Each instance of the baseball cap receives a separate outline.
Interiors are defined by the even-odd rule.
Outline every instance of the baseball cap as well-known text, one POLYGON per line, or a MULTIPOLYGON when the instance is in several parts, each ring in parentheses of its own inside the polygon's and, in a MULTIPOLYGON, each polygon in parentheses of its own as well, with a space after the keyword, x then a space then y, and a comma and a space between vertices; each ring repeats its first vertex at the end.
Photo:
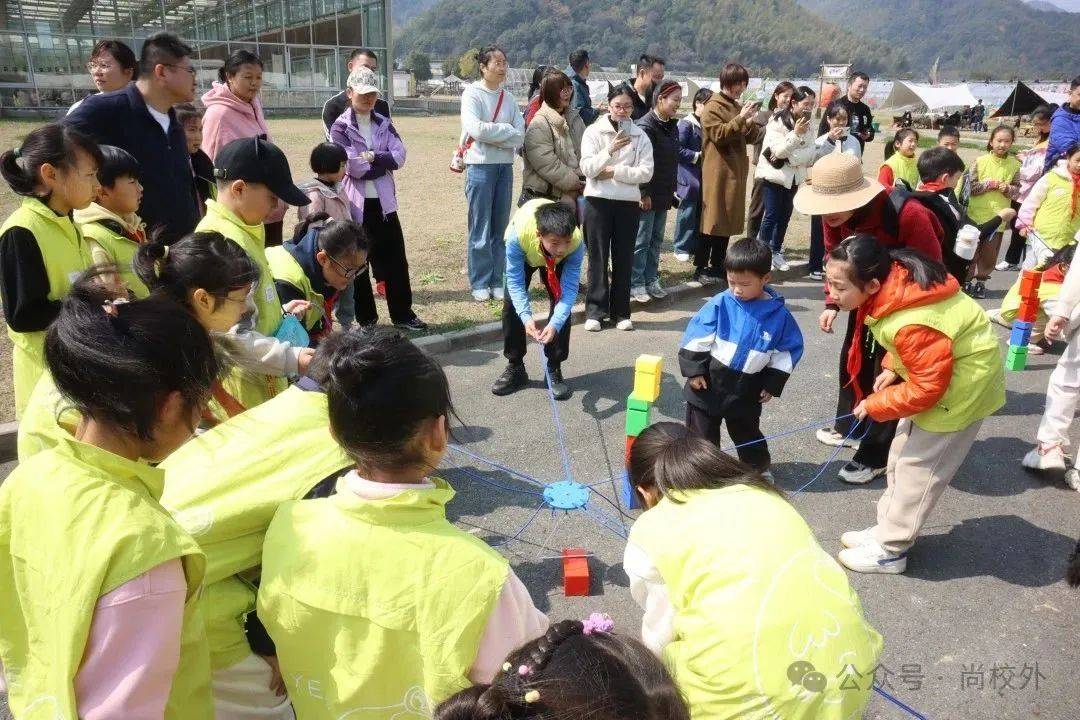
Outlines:
POLYGON ((229 182, 240 180, 266 185, 277 197, 290 205, 297 206, 309 205, 310 201, 306 194, 293 183, 287 158, 279 148, 261 136, 232 140, 219 150, 215 158, 215 178, 229 182))
POLYGON ((366 67, 358 67, 350 73, 347 82, 347 87, 359 94, 379 93, 378 78, 372 70, 366 67))

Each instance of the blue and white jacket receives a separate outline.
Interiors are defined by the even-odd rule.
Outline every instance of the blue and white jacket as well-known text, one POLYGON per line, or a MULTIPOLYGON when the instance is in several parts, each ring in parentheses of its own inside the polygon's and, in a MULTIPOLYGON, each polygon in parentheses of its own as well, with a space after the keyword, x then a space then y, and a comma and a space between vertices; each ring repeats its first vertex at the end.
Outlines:
POLYGON ((691 320, 683 336, 679 353, 680 370, 685 377, 706 376, 709 385, 705 391, 696 391, 687 384, 684 391, 688 402, 710 412, 719 413, 731 395, 757 402, 763 389, 773 396, 779 396, 803 352, 803 337, 795 319, 785 305, 783 298, 770 287, 765 287, 766 296, 750 301, 739 301, 729 290, 712 297, 691 320))

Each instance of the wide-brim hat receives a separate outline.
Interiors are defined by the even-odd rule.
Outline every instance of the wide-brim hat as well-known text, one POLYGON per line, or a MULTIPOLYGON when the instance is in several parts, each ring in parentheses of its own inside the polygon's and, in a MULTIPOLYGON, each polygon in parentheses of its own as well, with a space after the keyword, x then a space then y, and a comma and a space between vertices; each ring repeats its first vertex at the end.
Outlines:
POLYGON ((801 186, 794 197, 794 208, 801 213, 809 215, 824 215, 852 211, 864 206, 885 189, 880 183, 863 175, 861 160, 854 155, 838 151, 830 153, 816 162, 812 169, 811 180, 801 186))

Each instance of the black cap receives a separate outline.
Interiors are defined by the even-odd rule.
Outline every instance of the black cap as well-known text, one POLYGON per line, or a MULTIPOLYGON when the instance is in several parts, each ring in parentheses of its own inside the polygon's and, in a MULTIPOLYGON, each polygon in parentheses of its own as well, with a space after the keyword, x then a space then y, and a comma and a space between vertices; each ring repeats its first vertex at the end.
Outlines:
POLYGON ((260 136, 233 140, 220 149, 215 158, 215 178, 229 182, 240 180, 266 185, 277 197, 290 205, 297 206, 309 205, 310 201, 306 194, 293 183, 287 158, 278 147, 260 136))

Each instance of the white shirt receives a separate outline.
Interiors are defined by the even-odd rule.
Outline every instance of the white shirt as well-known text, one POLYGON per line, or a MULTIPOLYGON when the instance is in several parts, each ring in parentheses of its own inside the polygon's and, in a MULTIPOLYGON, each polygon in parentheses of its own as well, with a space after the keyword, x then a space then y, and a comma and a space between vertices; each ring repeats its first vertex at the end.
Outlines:
POLYGON ((162 128, 164 133, 167 135, 170 127, 171 121, 169 114, 167 112, 163 113, 148 105, 147 106, 147 110, 162 128))
MULTIPOLYGON (((373 131, 370 115, 361 115, 357 113, 355 115, 357 127, 369 151, 374 151, 373 144, 373 131)), ((364 197, 378 199, 378 194, 374 182, 370 180, 365 180, 363 184, 364 197)))

